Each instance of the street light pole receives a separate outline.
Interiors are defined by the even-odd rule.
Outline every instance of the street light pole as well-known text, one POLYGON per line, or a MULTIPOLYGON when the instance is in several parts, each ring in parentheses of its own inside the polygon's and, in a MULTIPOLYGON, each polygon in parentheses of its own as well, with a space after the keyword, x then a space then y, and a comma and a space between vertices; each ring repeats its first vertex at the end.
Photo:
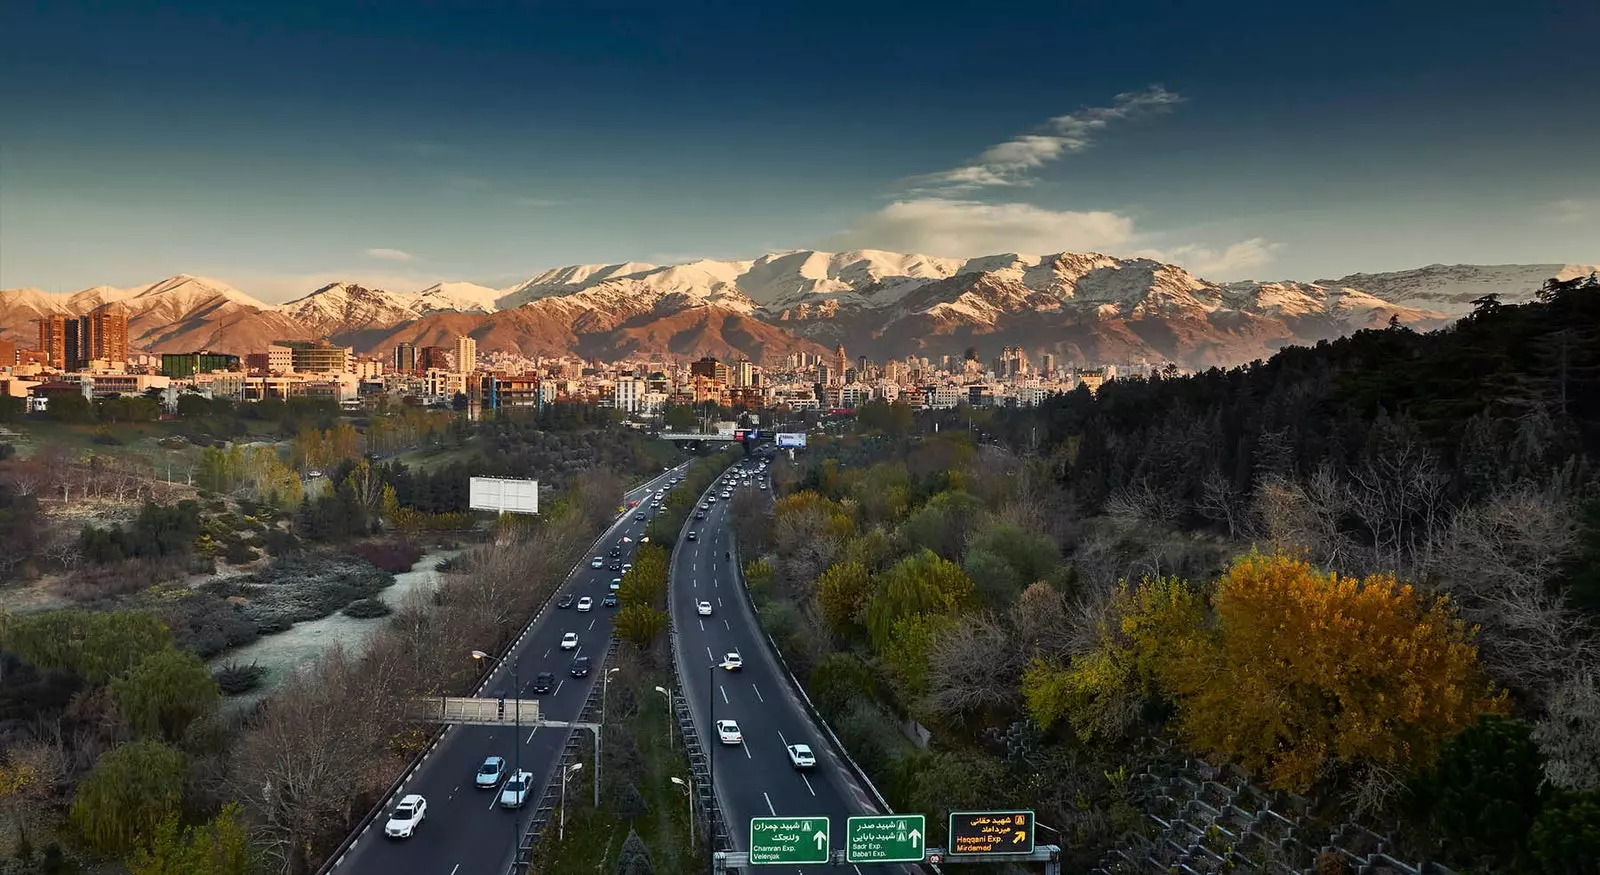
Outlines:
MULTIPOLYGON (((520 780, 521 771, 520 764, 521 739, 520 734, 520 686, 518 682, 516 661, 510 665, 513 690, 514 730, 514 753, 513 780, 520 780)), ((516 871, 520 849, 520 837, 519 818, 511 818, 513 837, 512 872, 516 871)), ((502 660, 480 650, 475 650, 471 652, 472 659, 479 660, 488 659, 498 667, 502 660)), ((525 800, 528 790, 524 781, 522 793, 525 800)))
MULTIPOLYGON (((713 811, 708 808, 708 875, 715 875, 715 828, 713 811)), ((712 689, 715 685, 716 664, 710 664, 708 668, 707 711, 707 728, 714 731, 713 704, 713 696, 712 689)), ((716 743, 702 743, 707 752, 709 791, 714 801, 716 791, 714 779, 714 752, 716 743)))
POLYGON ((671 782, 684 788, 688 802, 688 821, 691 846, 695 841, 695 822, 693 806, 694 795, 692 785, 692 778, 687 782, 683 779, 674 776, 670 778, 671 782))
POLYGON ((567 781, 570 774, 582 769, 583 765, 580 761, 563 768, 562 773, 562 785, 560 805, 560 815, 559 840, 564 842, 565 808, 565 804, 567 781))
POLYGON ((667 718, 667 728, 668 732, 669 750, 672 746, 672 721, 673 717, 672 710, 672 699, 670 689, 657 685, 654 689, 666 698, 668 707, 667 718))

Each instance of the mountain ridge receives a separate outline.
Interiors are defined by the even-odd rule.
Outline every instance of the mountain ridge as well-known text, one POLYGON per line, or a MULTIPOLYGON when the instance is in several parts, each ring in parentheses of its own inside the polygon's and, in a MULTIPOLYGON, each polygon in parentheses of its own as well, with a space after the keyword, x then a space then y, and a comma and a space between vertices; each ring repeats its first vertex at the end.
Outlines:
POLYGON ((758 361, 789 352, 827 350, 840 343, 878 357, 959 352, 967 345, 1006 345, 1055 354, 1064 361, 1174 361, 1189 367, 1238 365, 1292 343, 1310 343, 1396 320, 1422 330, 1443 325, 1471 310, 1471 301, 1493 291, 1509 304, 1531 299, 1546 278, 1564 279, 1600 270, 1594 265, 1431 265, 1404 271, 1351 274, 1335 280, 1212 282, 1165 261, 1094 253, 1000 254, 961 259, 874 250, 827 252, 793 249, 746 260, 698 260, 670 265, 627 262, 556 267, 502 289, 450 281, 409 293, 334 282, 280 305, 268 305, 218 280, 185 274, 127 289, 101 286, 61 295, 30 288, 0 290, 0 333, 25 344, 34 340, 29 320, 52 314, 76 314, 113 301, 130 310, 130 344, 153 351, 184 351, 205 346, 245 353, 276 339, 329 338, 380 354, 402 341, 447 345, 455 333, 470 333, 484 352, 504 349, 530 355, 624 358, 631 355, 746 356, 758 361))

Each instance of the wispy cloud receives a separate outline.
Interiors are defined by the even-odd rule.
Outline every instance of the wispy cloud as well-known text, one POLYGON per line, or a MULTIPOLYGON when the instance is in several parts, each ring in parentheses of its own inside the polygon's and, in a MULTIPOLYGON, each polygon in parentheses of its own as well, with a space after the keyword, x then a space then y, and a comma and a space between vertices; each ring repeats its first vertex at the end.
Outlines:
POLYGON ((1595 213, 1595 202, 1574 198, 1565 198, 1553 202, 1547 205, 1547 214, 1550 220, 1559 223, 1576 223, 1583 222, 1595 213))
POLYGON ((898 201, 868 216, 830 243, 845 248, 876 248, 894 251, 927 253, 947 257, 967 257, 1004 252, 1041 253, 1068 250, 1108 250, 1127 245, 1135 238, 1132 219, 1107 211, 1057 211, 1022 203, 988 204, 975 201, 940 198, 921 198, 898 201))
POLYGON ((370 258, 387 261, 405 262, 416 261, 416 256, 408 252, 392 248, 368 248, 363 253, 370 258))
POLYGON ((564 205, 563 200, 534 196, 517 196, 507 199, 512 206, 532 208, 550 207, 564 205))
POLYGON ((915 177, 908 181, 913 195, 939 194, 954 195, 989 187, 1026 187, 1036 182, 1035 170, 1066 155, 1087 150, 1100 133, 1112 123, 1150 113, 1166 111, 1184 101, 1181 96, 1156 85, 1143 90, 1118 94, 1109 107, 1093 107, 1047 120, 1040 131, 1020 135, 991 147, 961 167, 915 177))
POLYGON ((393 143, 390 148, 399 153, 411 157, 426 158, 443 156, 451 151, 451 147, 441 143, 421 141, 393 143))
POLYGON ((1258 237, 1246 240, 1218 249, 1192 244, 1187 244, 1167 249, 1142 250, 1135 254, 1179 265, 1201 277, 1214 280, 1229 280, 1250 278, 1250 272, 1269 264, 1284 245, 1258 237))

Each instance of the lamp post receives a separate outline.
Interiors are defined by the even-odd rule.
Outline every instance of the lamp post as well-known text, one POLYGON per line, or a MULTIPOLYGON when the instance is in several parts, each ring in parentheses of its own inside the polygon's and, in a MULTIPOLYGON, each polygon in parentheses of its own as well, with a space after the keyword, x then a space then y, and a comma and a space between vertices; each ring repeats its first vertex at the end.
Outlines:
POLYGON ((671 748, 673 735, 672 730, 672 702, 671 691, 667 688, 657 685, 654 689, 666 698, 668 710, 667 715, 667 722, 669 749, 671 748))
MULTIPOLYGON (((708 666, 707 709, 707 728, 714 731, 713 704, 713 689, 715 685, 715 673, 719 664, 713 663, 708 666)), ((708 808, 708 873, 715 874, 715 828, 713 811, 708 808)), ((714 779, 714 751, 717 745, 713 743, 702 743, 707 752, 708 768, 708 784, 712 799, 714 800, 716 791, 714 779)))
POLYGON ((606 716, 609 683, 611 676, 620 671, 619 667, 613 667, 606 670, 603 677, 601 723, 604 724, 606 720, 606 716))
POLYGON ((695 827, 693 805, 693 789, 691 783, 675 776, 670 777, 671 782, 681 787, 685 790, 688 801, 688 810, 690 841, 692 845, 695 841, 695 827))
MULTIPOLYGON (((520 763, 521 740, 520 733, 520 686, 518 681, 516 661, 510 664, 513 691, 514 733, 514 756, 513 779, 520 779, 521 772, 520 763)), ((520 848, 520 837, 519 818, 512 818, 513 841, 512 870, 516 870, 520 848)), ((471 655, 474 660, 489 660, 498 666, 502 663, 501 659, 480 650, 472 650, 471 655)), ((524 781, 523 793, 525 798, 528 789, 524 781)))
POLYGON ((564 842, 565 808, 565 804, 567 780, 569 775, 582 769, 584 763, 578 762, 562 768, 562 784, 560 810, 559 841, 564 842))

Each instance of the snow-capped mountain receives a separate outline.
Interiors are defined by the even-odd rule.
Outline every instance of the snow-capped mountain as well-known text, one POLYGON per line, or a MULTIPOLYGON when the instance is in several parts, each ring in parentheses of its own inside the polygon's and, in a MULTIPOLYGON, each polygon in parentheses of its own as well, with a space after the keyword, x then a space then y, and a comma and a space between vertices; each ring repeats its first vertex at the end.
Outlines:
POLYGON ((274 339, 330 338, 380 354, 400 341, 447 345, 459 334, 471 334, 484 352, 502 349, 549 355, 574 352, 597 358, 645 353, 767 356, 830 349, 839 342, 877 358, 917 353, 959 352, 968 345, 1011 345, 1055 354, 1064 361, 1175 361, 1191 367, 1234 364, 1267 355, 1285 344, 1310 342, 1384 324, 1392 318, 1425 330, 1465 314, 1473 299, 1495 292, 1508 304, 1530 299, 1546 279, 1586 275, 1598 268, 1585 265, 1439 265, 1391 273, 1355 274, 1338 280, 1216 283, 1164 262, 1094 253, 998 254, 964 260, 869 250, 836 253, 796 250, 745 260, 701 260, 662 266, 632 262, 555 268, 503 289, 450 281, 407 293, 336 282, 279 306, 268 306, 219 281, 185 275, 130 289, 101 286, 66 295, 27 289, 0 290, 0 331, 25 344, 35 339, 30 320, 53 313, 81 313, 110 301, 128 308, 134 345, 161 352, 209 347, 247 353, 274 339))
POLYGON ((357 284, 332 283, 305 296, 279 305, 278 309, 320 332, 331 334, 366 328, 386 328, 416 317, 419 313, 413 307, 414 299, 384 290, 368 288, 357 284))
POLYGON ((1317 284, 1359 289, 1383 301, 1403 306, 1436 311, 1451 317, 1460 317, 1472 311, 1471 302, 1487 294, 1498 294, 1503 304, 1521 304, 1532 300, 1545 281, 1552 278, 1563 280, 1587 276, 1600 270, 1600 265, 1568 264, 1508 265, 1449 265, 1436 264, 1416 269, 1384 273, 1356 273, 1334 280, 1318 280, 1317 284))
POLYGON ((503 296, 503 292, 476 284, 464 282, 448 282, 433 285, 416 294, 410 305, 410 309, 419 315, 434 311, 480 312, 491 313, 496 311, 496 301, 503 296))

